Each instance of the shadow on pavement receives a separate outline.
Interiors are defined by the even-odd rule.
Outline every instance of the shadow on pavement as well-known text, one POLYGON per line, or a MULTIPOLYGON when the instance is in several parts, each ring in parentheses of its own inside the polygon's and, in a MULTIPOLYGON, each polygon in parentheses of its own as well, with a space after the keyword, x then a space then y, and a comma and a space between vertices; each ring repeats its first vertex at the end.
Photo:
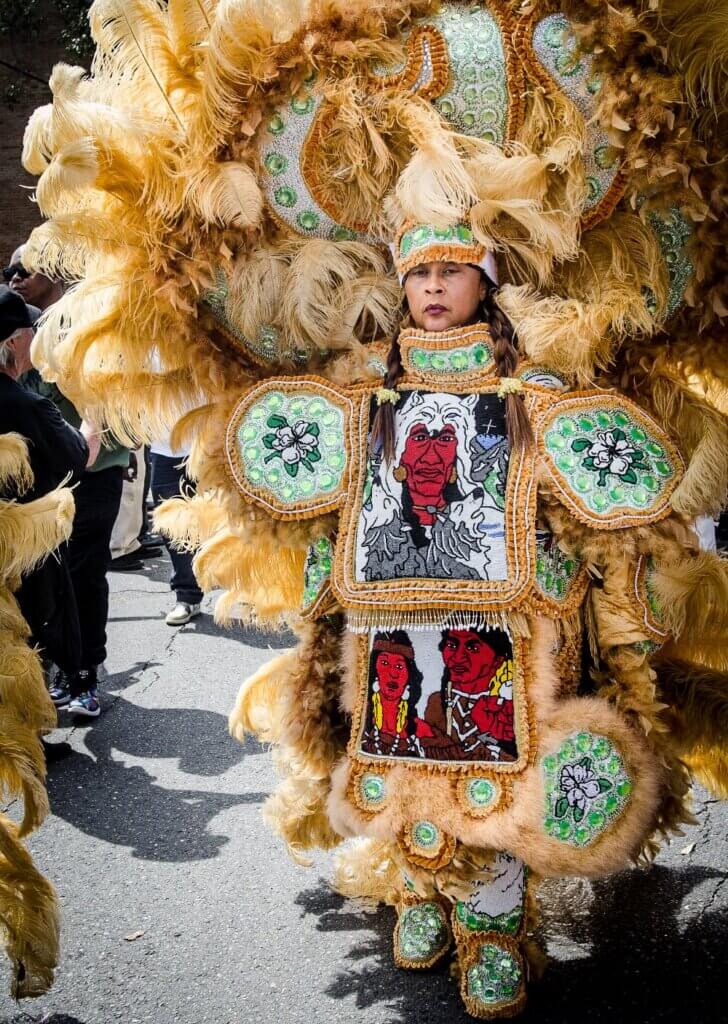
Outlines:
POLYGON ((176 759, 179 771, 197 776, 219 777, 246 757, 261 754, 264 749, 251 737, 242 746, 228 735, 225 716, 206 710, 165 708, 157 709, 142 708, 119 697, 109 710, 84 733, 85 746, 94 757, 79 753, 50 767, 47 783, 52 813, 86 833, 116 845, 130 847, 136 858, 175 862, 214 858, 229 838, 206 831, 214 816, 234 806, 263 802, 268 793, 258 792, 234 794, 196 789, 170 789, 159 784, 153 773, 155 765, 147 767, 123 765, 124 755, 153 760, 176 759))
MULTIPOLYGON (((610 1024, 624 1020, 640 1024, 717 1024, 725 1020, 725 990, 722 957, 728 930, 727 912, 707 909, 680 915, 682 902, 703 882, 725 878, 721 872, 702 866, 671 868, 659 865, 649 870, 636 870, 582 887, 589 895, 589 910, 563 902, 553 906, 563 883, 549 883, 544 902, 549 925, 547 939, 582 945, 576 958, 551 960, 542 983, 531 985, 528 1008, 518 1020, 528 1024, 610 1024)), ((381 908, 375 913, 359 911, 322 881, 318 887, 301 893, 295 901, 304 914, 318 917, 318 929, 328 932, 367 932, 367 936, 343 955, 335 980, 324 991, 336 1000, 354 997, 360 1010, 380 1003, 382 1024, 447 1024, 472 1024, 463 1010, 455 982, 449 978, 447 965, 424 973, 396 970, 392 957, 392 935, 396 916, 392 908, 381 908)))

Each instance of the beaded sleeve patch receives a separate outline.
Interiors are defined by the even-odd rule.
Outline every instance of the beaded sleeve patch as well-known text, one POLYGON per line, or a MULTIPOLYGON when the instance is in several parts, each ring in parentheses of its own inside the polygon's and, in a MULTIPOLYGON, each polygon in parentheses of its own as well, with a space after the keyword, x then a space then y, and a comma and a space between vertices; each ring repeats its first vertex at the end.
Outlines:
MULTIPOLYGON (((695 268, 686 248, 692 236, 692 229, 688 220, 676 206, 664 213, 649 211, 647 215, 648 222, 657 239, 668 274, 669 287, 664 319, 669 319, 676 313, 683 303, 687 287, 695 268)), ((651 312, 656 312, 656 306, 653 294, 648 290, 646 296, 647 305, 651 312)))
POLYGON ((375 813, 381 804, 365 795, 360 781, 398 763, 463 772, 465 788, 459 798, 471 804, 474 817, 483 817, 502 802, 504 791, 500 781, 477 771, 480 765, 489 773, 520 773, 527 763, 530 743, 526 689, 525 641, 512 639, 500 629, 460 630, 454 629, 409 631, 397 629, 357 637, 357 697, 348 754, 355 764, 350 781, 358 790, 351 794, 359 809, 375 813))
POLYGON ((396 453, 390 465, 377 453, 367 454, 369 427, 375 409, 365 391, 360 405, 354 463, 357 475, 346 501, 335 554, 332 587, 341 604, 350 610, 350 628, 366 629, 371 625, 428 625, 484 622, 489 614, 497 614, 526 599, 533 579, 535 548, 535 485, 533 452, 509 453, 503 406, 492 385, 470 394, 417 390, 400 385, 401 400, 396 407, 396 453))
POLYGON ((641 615, 643 625, 651 637, 652 649, 660 646, 666 641, 670 634, 665 628, 662 610, 653 585, 653 580, 655 569, 654 561, 651 557, 640 556, 636 566, 634 578, 634 597, 641 615))
POLYGON ((647 414, 624 397, 600 392, 592 392, 566 398, 552 406, 543 416, 539 424, 539 448, 542 459, 560 498, 579 520, 595 528, 612 529, 656 521, 670 514, 669 499, 678 483, 683 470, 682 459, 662 430, 647 414))
POLYGON ((570 614, 581 604, 588 585, 588 576, 581 560, 575 556, 563 552, 550 532, 545 530, 536 530, 536 555, 535 596, 539 604, 552 614, 559 616, 570 614))
POLYGON ((337 507, 348 485, 351 401, 322 380, 315 378, 292 378, 271 381, 256 387, 238 404, 228 425, 226 443, 228 466, 236 485, 245 498, 262 506, 275 518, 304 518, 322 514, 337 507))
POLYGON ((333 557, 333 548, 331 540, 327 537, 322 537, 309 546, 304 567, 304 584, 301 616, 306 619, 313 619, 324 613, 329 605, 333 600, 330 589, 330 580, 333 557))
POLYGON ((620 164, 617 153, 610 144, 608 134, 595 120, 597 100, 601 87, 600 79, 592 72, 593 59, 589 53, 577 53, 576 40, 567 17, 561 13, 553 13, 537 21, 526 19, 521 28, 517 44, 529 67, 548 90, 557 89, 568 97, 584 118, 586 134, 585 150, 583 154, 587 193, 584 205, 584 227, 591 227, 610 214, 625 192, 626 180, 620 170, 620 164))
POLYGON ((560 841, 578 847, 588 846, 601 836, 622 813, 631 799, 632 783, 619 750, 608 737, 587 732, 577 732, 567 737, 556 751, 547 754, 541 761, 545 797, 543 826, 547 834, 560 841))
POLYGON ((483 323, 471 326, 438 333, 431 333, 412 328, 402 332, 399 339, 402 362, 408 375, 417 379, 457 384, 471 380, 481 380, 489 374, 495 374, 495 366, 493 358, 493 344, 489 329, 483 323))

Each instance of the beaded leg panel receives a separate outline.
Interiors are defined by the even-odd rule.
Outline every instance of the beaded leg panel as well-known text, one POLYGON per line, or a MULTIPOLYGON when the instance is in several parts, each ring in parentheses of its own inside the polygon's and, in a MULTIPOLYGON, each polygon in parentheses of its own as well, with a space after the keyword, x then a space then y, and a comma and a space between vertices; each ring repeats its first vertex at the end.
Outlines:
POLYGON ((452 936, 448 912, 438 899, 422 900, 408 892, 399 908, 399 917, 394 933, 394 958, 397 966, 407 969, 422 970, 433 966, 447 954, 451 946, 452 936))
POLYGON ((504 852, 498 852, 491 866, 472 882, 471 891, 466 899, 458 901, 453 912, 453 928, 460 968, 460 990, 467 1012, 477 1019, 507 1018, 515 1016, 524 1009, 526 1001, 526 967, 521 945, 525 932, 526 872, 524 863, 504 852))

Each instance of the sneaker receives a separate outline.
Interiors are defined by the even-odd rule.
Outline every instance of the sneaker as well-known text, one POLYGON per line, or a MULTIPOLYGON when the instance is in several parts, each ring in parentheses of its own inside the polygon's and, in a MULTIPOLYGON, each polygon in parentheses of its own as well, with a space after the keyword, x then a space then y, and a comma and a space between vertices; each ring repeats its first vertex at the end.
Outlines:
POLYGON ((167 615, 165 620, 168 625, 173 626, 177 626, 186 624, 194 617, 200 614, 201 608, 200 603, 192 604, 184 602, 177 602, 170 612, 167 615))
POLYGON ((146 533, 139 538, 139 539, 142 550, 162 548, 164 542, 162 537, 158 534, 150 533, 146 533))
POLYGON ((160 546, 150 546, 148 547, 142 546, 136 554, 142 559, 152 559, 161 557, 164 549, 160 546))
POLYGON ((54 705, 58 708, 67 706, 71 702, 70 685, 70 678, 68 674, 60 670, 55 675, 52 683, 49 688, 49 695, 54 705))
POLYGON ((108 567, 109 571, 137 571, 143 569, 143 563, 137 551, 114 558, 110 561, 108 567))
POLYGON ((86 717, 95 718, 100 715, 101 709, 97 689, 90 689, 79 694, 71 700, 68 706, 68 710, 71 714, 86 717))

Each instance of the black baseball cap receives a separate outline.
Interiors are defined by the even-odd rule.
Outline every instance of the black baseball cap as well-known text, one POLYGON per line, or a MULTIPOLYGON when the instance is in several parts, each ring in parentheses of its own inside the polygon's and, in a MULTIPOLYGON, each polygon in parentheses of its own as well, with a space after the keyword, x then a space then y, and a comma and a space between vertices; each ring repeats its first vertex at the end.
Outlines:
POLYGON ((33 327, 33 320, 29 308, 21 296, 11 289, 5 286, 0 286, 0 342, 4 341, 19 329, 33 327))

